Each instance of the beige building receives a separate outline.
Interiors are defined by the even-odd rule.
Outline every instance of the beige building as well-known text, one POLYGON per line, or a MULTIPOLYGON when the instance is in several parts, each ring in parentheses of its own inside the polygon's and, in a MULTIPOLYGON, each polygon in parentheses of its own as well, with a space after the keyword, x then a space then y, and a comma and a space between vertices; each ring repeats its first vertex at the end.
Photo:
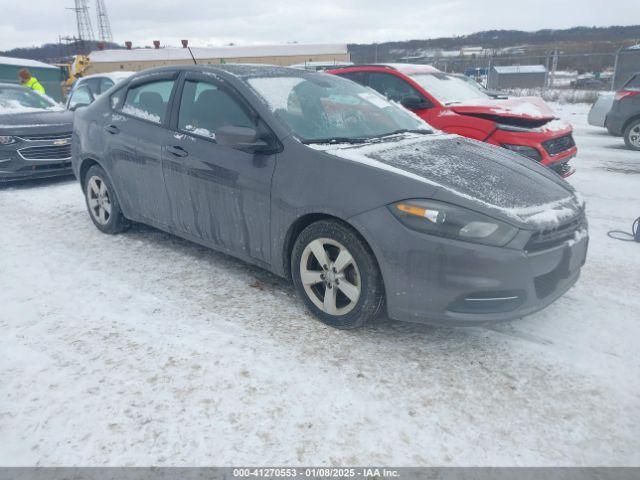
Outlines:
POLYGON ((167 65, 188 64, 193 64, 192 53, 198 64, 247 63, 268 64, 286 66, 308 62, 349 62, 350 58, 346 44, 319 44, 313 45, 293 44, 283 45, 243 46, 176 48, 143 48, 133 49, 99 50, 90 53, 90 64, 84 75, 122 70, 127 71, 138 71, 149 68, 167 65))

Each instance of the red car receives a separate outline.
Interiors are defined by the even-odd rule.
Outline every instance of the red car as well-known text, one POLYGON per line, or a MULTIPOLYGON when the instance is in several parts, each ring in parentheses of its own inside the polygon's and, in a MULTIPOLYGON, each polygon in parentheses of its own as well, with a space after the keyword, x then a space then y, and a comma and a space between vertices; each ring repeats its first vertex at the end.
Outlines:
POLYGON ((548 166, 562 176, 567 177, 576 171, 567 163, 578 153, 573 137, 571 125, 557 118, 553 112, 540 97, 525 97, 501 99, 493 98, 480 87, 476 87, 453 75, 446 74, 431 66, 404 64, 371 65, 353 66, 329 70, 330 73, 344 77, 370 87, 392 100, 400 102, 434 127, 446 132, 457 134, 507 148, 548 166))

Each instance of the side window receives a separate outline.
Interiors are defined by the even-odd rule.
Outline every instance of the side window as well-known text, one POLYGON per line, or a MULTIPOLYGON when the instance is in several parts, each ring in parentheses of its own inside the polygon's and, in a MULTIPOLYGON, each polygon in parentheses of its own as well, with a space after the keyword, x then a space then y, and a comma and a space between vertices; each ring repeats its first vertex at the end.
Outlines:
POLYGON ((99 87, 100 83, 100 79, 96 78, 91 78, 93 79, 85 79, 82 85, 87 87, 91 93, 93 97, 97 97, 98 96, 100 92, 99 87))
POLYGON ((364 86, 368 85, 367 84, 367 73, 365 72, 350 72, 346 73, 343 73, 337 74, 342 77, 356 82, 364 86))
POLYGON ((69 109, 73 110, 81 106, 86 106, 92 103, 93 98, 87 86, 81 85, 73 91, 71 96, 69 100, 69 109))
POLYGON ((375 73, 371 72, 369 75, 369 86, 377 91, 391 100, 398 102, 407 97, 412 96, 416 96, 419 98, 424 98, 421 94, 404 80, 391 74, 383 73, 375 73))
POLYGON ((172 79, 147 83, 131 88, 127 92, 126 97, 122 108, 122 112, 129 115, 161 125, 164 121, 167 113, 167 108, 174 82, 172 79))
POLYGON ((640 75, 635 75, 630 78, 628 82, 624 85, 624 88, 633 89, 640 89, 640 75))
POLYGON ((111 79, 107 78, 103 78, 102 80, 101 78, 99 92, 101 94, 103 93, 114 85, 114 83, 111 79))
POLYGON ((186 81, 182 94, 178 119, 178 130, 210 138, 215 140, 215 131, 223 126, 255 127, 254 122, 237 101, 226 92, 215 85, 209 83, 196 81, 186 81))

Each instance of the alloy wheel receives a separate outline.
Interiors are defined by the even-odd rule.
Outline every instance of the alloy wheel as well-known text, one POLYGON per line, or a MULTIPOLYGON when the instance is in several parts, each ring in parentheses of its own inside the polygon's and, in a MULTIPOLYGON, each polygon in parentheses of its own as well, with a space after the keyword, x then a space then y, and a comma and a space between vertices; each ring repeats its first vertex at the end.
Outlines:
POLYGON ((102 225, 106 225, 111 217, 112 207, 107 186, 101 178, 97 176, 92 176, 87 183, 87 191, 86 191, 88 207, 91 214, 95 221, 102 225))
POLYGON ((338 316, 347 314, 353 310, 357 304, 361 294, 362 283, 359 269, 351 252, 339 242, 328 238, 317 238, 308 244, 301 255, 300 264, 300 278, 306 294, 317 307, 327 314, 338 316))
POLYGON ((632 145, 637 148, 640 148, 640 123, 639 123, 629 130, 629 140, 632 145))

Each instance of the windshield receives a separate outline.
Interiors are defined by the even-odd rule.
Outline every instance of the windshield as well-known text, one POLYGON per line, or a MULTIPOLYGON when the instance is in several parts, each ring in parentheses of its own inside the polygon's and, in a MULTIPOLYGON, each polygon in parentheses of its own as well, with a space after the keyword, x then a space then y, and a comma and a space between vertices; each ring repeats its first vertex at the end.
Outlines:
POLYGON ((334 141, 354 142, 401 132, 412 131, 431 133, 430 126, 400 106, 389 101, 373 90, 337 76, 318 74, 302 74, 298 76, 281 76, 248 78, 248 83, 264 100, 273 112, 292 129, 296 136, 306 143, 322 143, 334 141))
POLYGON ((415 81, 440 102, 445 105, 483 98, 491 98, 478 88, 459 78, 442 73, 431 73, 429 74, 419 74, 411 75, 411 78, 415 81))
POLYGON ((53 100, 43 95, 34 92, 25 88, 4 88, 0 87, 0 112, 5 113, 13 113, 30 112, 38 110, 61 110, 62 108, 53 100))

